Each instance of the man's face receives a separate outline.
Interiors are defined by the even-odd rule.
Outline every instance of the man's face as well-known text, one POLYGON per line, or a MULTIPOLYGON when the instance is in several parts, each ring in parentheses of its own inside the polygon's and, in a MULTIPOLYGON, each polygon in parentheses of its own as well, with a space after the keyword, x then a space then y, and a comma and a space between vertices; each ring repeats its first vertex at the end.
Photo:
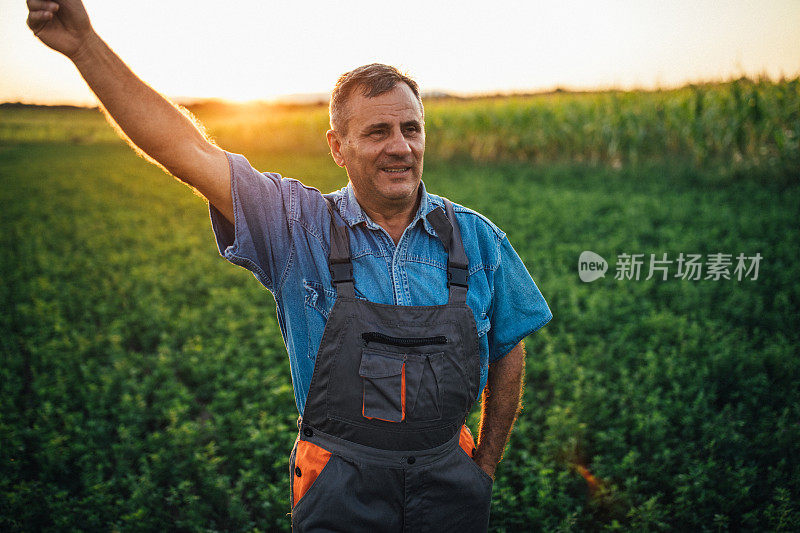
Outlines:
POLYGON ((384 207, 400 207, 416 200, 417 189, 422 175, 425 138, 422 110, 410 87, 404 83, 398 83, 392 90, 372 98, 364 97, 358 89, 351 95, 347 104, 347 116, 346 136, 335 132, 328 132, 328 138, 334 159, 338 165, 345 167, 360 202, 375 210, 384 207))

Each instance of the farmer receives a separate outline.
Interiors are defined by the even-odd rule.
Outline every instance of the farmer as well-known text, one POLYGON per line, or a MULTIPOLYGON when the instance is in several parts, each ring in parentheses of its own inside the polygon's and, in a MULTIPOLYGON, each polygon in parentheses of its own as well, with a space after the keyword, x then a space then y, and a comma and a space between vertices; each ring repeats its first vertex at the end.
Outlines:
POLYGON ((553 317, 536 285, 502 231, 481 215, 427 192, 421 180, 425 145, 424 113, 417 84, 388 65, 371 64, 346 73, 338 81, 331 97, 328 142, 335 163, 346 169, 350 182, 341 190, 325 195, 294 180, 255 171, 244 157, 225 152, 210 142, 176 107, 136 77, 94 31, 80 0, 28 0, 28 26, 42 42, 71 59, 102 105, 137 148, 208 199, 212 226, 222 256, 250 270, 275 297, 281 330, 288 352, 297 408, 299 433, 290 457, 292 524, 297 530, 396 531, 486 531, 494 475, 519 407, 524 369, 523 339, 553 317), (483 391, 479 439, 476 447, 464 420, 483 391))

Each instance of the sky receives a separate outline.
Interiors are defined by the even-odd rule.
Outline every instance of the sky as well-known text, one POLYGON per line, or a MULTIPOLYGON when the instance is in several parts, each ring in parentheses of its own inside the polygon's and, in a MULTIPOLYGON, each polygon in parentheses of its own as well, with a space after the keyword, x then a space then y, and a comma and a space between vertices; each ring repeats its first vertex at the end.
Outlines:
MULTIPOLYGON (((773 78, 800 76, 800 0, 745 1, 741 0, 537 1, 347 1, 302 1, 235 2, 219 0, 195 0, 189 3, 170 0, 85 0, 95 30, 139 76, 161 93, 180 101, 205 97, 241 101, 269 99, 285 95, 329 92, 340 73, 370 62, 389 63, 412 75, 425 91, 442 91, 461 94, 617 87, 623 89, 669 87, 695 82, 765 74, 773 78)), ((0 0, 0 102, 95 104, 96 100, 70 62, 38 41, 24 24, 27 13, 25 0, 0 0)))

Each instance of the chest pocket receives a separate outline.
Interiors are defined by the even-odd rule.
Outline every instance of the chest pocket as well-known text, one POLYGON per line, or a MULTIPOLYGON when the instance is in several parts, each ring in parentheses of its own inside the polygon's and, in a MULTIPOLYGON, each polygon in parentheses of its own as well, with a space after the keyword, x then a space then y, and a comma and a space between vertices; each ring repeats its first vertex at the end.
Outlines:
POLYGON ((399 354, 365 349, 362 353, 359 374, 363 380, 363 396, 362 415, 366 418, 375 419, 391 422, 401 422, 407 418, 412 421, 436 420, 441 417, 441 404, 440 381, 444 373, 444 360, 443 353, 435 353, 422 355, 408 354, 399 354))
POLYGON ((308 337, 307 342, 308 347, 307 352, 308 358, 314 360, 316 355, 325 325, 336 298, 336 291, 326 288, 322 283, 308 280, 303 280, 303 284, 305 293, 304 304, 304 310, 307 323, 307 333, 308 337))

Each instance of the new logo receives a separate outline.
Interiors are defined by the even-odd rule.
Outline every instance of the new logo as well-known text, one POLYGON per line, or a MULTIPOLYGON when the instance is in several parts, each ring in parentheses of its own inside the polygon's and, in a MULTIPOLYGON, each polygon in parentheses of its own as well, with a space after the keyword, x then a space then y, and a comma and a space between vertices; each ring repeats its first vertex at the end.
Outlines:
POLYGON ((584 282, 591 282, 599 278, 604 276, 608 268, 608 264, 603 257, 591 251, 582 251, 579 257, 579 262, 578 267, 580 279, 584 282))

